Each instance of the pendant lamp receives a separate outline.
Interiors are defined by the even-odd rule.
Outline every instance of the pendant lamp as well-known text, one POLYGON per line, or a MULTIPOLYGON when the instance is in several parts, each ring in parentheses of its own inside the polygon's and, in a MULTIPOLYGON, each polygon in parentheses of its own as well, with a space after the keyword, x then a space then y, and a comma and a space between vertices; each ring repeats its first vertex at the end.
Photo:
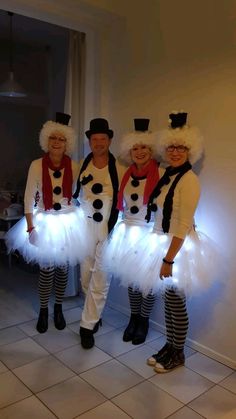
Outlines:
POLYGON ((10 35, 9 42, 10 45, 9 50, 9 72, 7 80, 1 85, 0 86, 0 96, 11 97, 23 97, 27 96, 27 95, 24 89, 19 85, 15 79, 14 73, 13 62, 13 32, 12 27, 13 13, 11 12, 7 12, 7 13, 9 17, 10 35))

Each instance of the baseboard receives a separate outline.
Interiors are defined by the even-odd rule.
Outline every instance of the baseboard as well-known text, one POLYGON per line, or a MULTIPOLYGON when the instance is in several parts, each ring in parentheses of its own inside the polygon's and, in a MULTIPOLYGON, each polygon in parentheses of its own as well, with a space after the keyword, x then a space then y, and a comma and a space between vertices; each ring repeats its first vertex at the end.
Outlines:
MULTIPOLYGON (((186 344, 193 349, 229 367, 236 370, 236 361, 221 354, 189 338, 186 339, 186 344)), ((108 305, 112 308, 117 310, 128 316, 130 315, 130 310, 127 308, 110 300, 109 299, 108 305)), ((150 323, 152 328, 162 333, 165 333, 165 327, 162 325, 150 319, 150 323)))

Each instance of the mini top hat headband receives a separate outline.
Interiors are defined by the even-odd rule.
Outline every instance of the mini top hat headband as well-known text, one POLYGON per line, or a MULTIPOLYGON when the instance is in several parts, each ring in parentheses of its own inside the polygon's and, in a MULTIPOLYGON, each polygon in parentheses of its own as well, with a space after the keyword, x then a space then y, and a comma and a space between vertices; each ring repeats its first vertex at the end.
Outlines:
POLYGON ((173 111, 173 112, 169 114, 169 118, 170 126, 172 129, 181 128, 186 125, 187 121, 187 113, 182 111, 178 112, 173 111))
POLYGON ((110 139, 113 138, 113 129, 112 131, 109 127, 108 121, 106 119, 102 118, 95 118, 90 121, 90 129, 85 132, 86 135, 89 140, 92 134, 107 134, 110 139))

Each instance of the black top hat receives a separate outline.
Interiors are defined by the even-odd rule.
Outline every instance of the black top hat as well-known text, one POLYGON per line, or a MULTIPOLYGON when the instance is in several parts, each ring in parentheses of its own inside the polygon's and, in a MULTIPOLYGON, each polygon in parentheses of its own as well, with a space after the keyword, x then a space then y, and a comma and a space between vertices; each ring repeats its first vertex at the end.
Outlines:
POLYGON ((182 128, 185 124, 186 126, 187 118, 187 113, 185 112, 179 112, 177 113, 171 113, 169 116, 171 123, 171 128, 175 129, 176 128, 182 128))
POLYGON ((70 115, 60 112, 56 112, 56 122, 57 122, 64 125, 68 125, 69 121, 71 117, 70 115))
POLYGON ((102 118, 95 118, 90 121, 90 129, 85 132, 86 135, 89 140, 92 134, 104 133, 108 135, 110 139, 113 137, 113 130, 109 129, 108 121, 106 119, 102 118))
POLYGON ((148 131, 148 127, 149 125, 150 119, 146 118, 136 118, 135 117, 134 122, 135 131, 139 131, 143 132, 148 131))

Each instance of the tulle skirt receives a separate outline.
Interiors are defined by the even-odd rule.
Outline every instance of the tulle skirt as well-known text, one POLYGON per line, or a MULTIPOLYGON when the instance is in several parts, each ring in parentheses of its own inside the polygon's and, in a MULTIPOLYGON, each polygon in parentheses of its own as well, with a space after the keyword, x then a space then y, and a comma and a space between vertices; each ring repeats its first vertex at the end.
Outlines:
POLYGON ((104 261, 104 269, 112 273, 120 282, 125 287, 131 286, 139 290, 145 295, 151 292, 156 293, 164 290, 166 286, 177 288, 183 291, 189 296, 198 294, 209 288, 213 281, 217 281, 219 274, 219 268, 220 252, 216 245, 208 236, 201 232, 191 231, 189 235, 186 237, 183 245, 175 258, 172 271, 172 276, 161 280, 159 275, 162 263, 172 240, 172 235, 159 233, 150 231, 146 228, 134 226, 130 227, 122 223, 114 233, 105 246, 104 261))
POLYGON ((40 267, 57 266, 62 266, 66 264, 74 266, 81 262, 88 254, 91 246, 89 237, 86 237, 86 219, 83 212, 77 207, 68 206, 67 208, 59 211, 52 210, 48 211, 44 211, 36 210, 34 214, 34 222, 35 228, 32 232, 32 238, 30 243, 29 238, 29 234, 26 232, 27 228, 26 218, 24 217, 9 230, 5 237, 7 247, 9 252, 18 250, 27 263, 38 263, 40 267))

